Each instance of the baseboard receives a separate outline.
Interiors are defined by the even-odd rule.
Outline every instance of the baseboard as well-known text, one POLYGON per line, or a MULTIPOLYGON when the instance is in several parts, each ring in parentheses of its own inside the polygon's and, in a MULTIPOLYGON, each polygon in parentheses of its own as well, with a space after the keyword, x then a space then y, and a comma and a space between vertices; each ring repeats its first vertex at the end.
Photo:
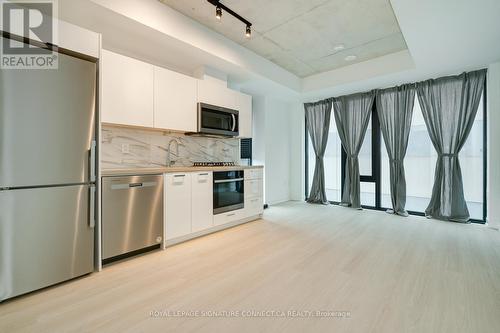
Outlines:
POLYGON ((190 240, 223 230, 234 227, 239 225, 257 220, 262 218, 262 214, 259 214, 235 221, 221 225, 215 226, 208 229, 203 230, 183 236, 167 240, 164 241, 163 249, 190 240))
POLYGON ((281 200, 281 199, 279 200, 266 203, 270 206, 276 205, 290 201, 290 199, 283 199, 281 200))

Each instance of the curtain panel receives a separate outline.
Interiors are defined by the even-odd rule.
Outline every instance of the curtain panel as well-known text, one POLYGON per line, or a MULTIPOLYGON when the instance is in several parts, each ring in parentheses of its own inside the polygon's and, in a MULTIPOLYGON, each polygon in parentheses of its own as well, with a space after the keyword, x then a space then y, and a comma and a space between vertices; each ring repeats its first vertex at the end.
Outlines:
POLYGON ((473 72, 465 73, 460 75, 421 82, 417 84, 417 92, 423 115, 432 143, 438 154, 431 200, 425 212, 426 216, 434 218, 459 222, 467 222, 470 217, 464 196, 462 176, 458 154, 465 143, 472 127, 483 91, 486 77, 486 69, 473 72))
POLYGON ((376 103, 378 116, 381 130, 390 162, 390 185, 392 208, 388 212, 403 216, 409 216, 405 209, 406 199, 406 183, 404 165, 404 158, 406 154, 413 112, 416 88, 416 84, 410 84, 377 91, 376 103))
POLYGON ((315 167, 312 185, 307 201, 308 203, 329 204, 326 193, 324 169, 324 156, 327 144, 329 129, 332 106, 332 101, 329 99, 314 103, 304 103, 306 125, 316 157, 315 167))
POLYGON ((369 92, 338 97, 333 99, 333 107, 336 124, 342 145, 347 155, 346 168, 341 205, 348 206, 359 209, 361 208, 360 195, 360 185, 359 162, 358 157, 365 135, 369 122, 375 95, 374 92, 369 92))

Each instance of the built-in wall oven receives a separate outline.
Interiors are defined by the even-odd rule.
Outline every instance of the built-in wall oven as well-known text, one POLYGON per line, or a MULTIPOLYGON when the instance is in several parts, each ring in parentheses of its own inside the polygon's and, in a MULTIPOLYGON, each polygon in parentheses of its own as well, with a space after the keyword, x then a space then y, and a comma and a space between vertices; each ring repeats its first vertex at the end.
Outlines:
POLYGON ((213 211, 214 215, 244 208, 244 174, 243 170, 239 170, 235 171, 219 171, 213 173, 213 211))
POLYGON ((228 136, 239 136, 239 112, 236 110, 226 108, 202 103, 198 103, 198 132, 202 134, 208 134, 228 136))

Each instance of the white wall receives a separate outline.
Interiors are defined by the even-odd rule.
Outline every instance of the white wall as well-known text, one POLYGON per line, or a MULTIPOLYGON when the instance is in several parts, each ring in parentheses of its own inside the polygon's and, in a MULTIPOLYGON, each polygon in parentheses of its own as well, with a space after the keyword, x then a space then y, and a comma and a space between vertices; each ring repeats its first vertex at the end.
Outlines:
POLYGON ((488 74, 487 90, 488 108, 488 154, 489 152, 488 161, 488 222, 490 226, 500 228, 500 150, 497 145, 500 141, 500 62, 489 65, 488 74))
POLYGON ((290 110, 289 144, 290 146, 290 200, 296 200, 300 201, 305 200, 305 184, 304 180, 305 170, 305 126, 304 107, 302 102, 294 102, 290 110))
POLYGON ((272 204, 290 200, 290 145, 289 141, 290 133, 290 121, 289 117, 291 104, 277 100, 268 98, 266 108, 266 158, 265 165, 266 183, 265 183, 267 203, 272 204))
POLYGON ((296 104, 269 97, 258 96, 254 96, 253 101, 253 160, 255 164, 263 164, 265 168, 264 180, 265 192, 264 198, 265 202, 271 205, 290 200, 291 194, 291 166, 295 164, 291 164, 291 144, 290 139, 296 136, 291 133, 290 129, 291 115, 296 104))

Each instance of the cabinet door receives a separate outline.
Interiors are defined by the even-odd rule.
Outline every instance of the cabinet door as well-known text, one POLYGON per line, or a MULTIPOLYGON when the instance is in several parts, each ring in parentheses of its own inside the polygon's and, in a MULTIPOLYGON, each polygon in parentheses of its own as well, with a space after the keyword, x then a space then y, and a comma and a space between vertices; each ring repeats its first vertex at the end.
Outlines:
POLYGON ((217 82, 214 82, 210 80, 198 80, 198 102, 224 107, 232 109, 237 109, 237 96, 236 92, 232 90, 217 82))
POLYGON ((240 93, 237 93, 238 106, 239 116, 239 137, 246 138, 252 138, 252 96, 240 93))
POLYGON ((212 172, 198 172, 192 174, 192 232, 195 232, 207 229, 213 226, 213 183, 212 172))
POLYGON ((165 191, 165 239, 169 240, 186 235, 191 233, 191 209, 192 205, 191 190, 191 175, 188 173, 178 173, 174 174, 166 174, 165 191))
POLYGON ((122 55, 103 50, 102 55, 102 121, 108 123, 149 127, 153 127, 153 65, 148 64, 122 55))
POLYGON ((157 128, 174 130, 188 132, 195 132, 197 129, 197 79, 184 75, 159 67, 154 67, 154 127, 157 128))

